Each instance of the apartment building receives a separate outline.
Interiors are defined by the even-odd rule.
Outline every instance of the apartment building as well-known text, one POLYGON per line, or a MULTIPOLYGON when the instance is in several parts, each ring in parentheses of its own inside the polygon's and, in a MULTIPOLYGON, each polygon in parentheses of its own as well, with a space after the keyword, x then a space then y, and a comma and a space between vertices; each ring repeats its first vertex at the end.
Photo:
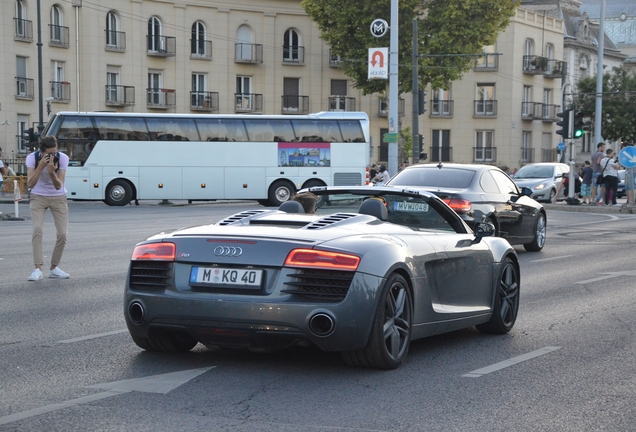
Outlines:
MULTIPOLYGON (((83 0, 57 1, 41 0, 43 122, 48 118, 47 112, 108 110, 124 112, 297 114, 331 110, 366 111, 371 121, 371 161, 387 161, 387 144, 380 141, 387 127, 387 102, 383 95, 362 95, 339 68, 340 61, 320 38, 318 29, 302 9, 299 0, 226 1, 196 1, 112 0, 107 3, 83 0)), ((423 163, 443 161, 485 163, 514 168, 533 161, 554 160, 557 141, 555 122, 561 103, 561 73, 563 53, 563 20, 519 7, 510 25, 461 80, 451 83, 448 90, 428 89, 427 113, 418 118, 428 159, 423 163)), ((29 149, 22 131, 39 125, 37 22, 36 1, 15 0, 2 2, 1 54, 5 60, 0 70, 0 134, 6 159, 22 159, 29 149)), ((401 127, 412 125, 411 95, 401 95, 399 106, 401 127)))

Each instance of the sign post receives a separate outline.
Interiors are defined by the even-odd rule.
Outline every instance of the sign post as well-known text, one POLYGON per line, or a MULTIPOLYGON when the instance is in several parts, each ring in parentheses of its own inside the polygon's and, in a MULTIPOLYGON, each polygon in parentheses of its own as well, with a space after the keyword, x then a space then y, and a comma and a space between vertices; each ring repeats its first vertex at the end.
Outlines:
POLYGON ((368 53, 368 79, 371 80, 383 79, 386 80, 388 79, 388 59, 389 55, 388 48, 369 48, 368 53))

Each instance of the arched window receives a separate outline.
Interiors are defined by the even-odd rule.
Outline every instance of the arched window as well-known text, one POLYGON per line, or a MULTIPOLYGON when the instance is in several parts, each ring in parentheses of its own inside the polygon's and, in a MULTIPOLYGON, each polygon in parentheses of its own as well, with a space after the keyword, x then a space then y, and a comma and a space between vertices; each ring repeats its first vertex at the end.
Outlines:
POLYGON ((162 25, 160 19, 154 16, 149 19, 148 24, 148 51, 154 51, 156 52, 162 49, 161 39, 162 29, 162 25))
POLYGON ((27 36, 26 31, 26 10, 24 4, 22 0, 16 0, 15 7, 15 16, 16 36, 24 38, 27 36))
POLYGON ((204 24, 200 21, 196 21, 192 26, 191 31, 191 55, 196 56, 206 56, 206 48, 205 44, 206 34, 206 29, 204 24))
POLYGON ((293 29, 289 29, 284 33, 283 52, 283 61, 292 62, 299 62, 299 36, 297 32, 293 29))
POLYGON ((529 56, 534 54, 534 41, 531 39, 526 39, 525 42, 525 55, 529 56))
POLYGON ((54 42, 62 43, 62 34, 63 18, 63 14, 61 8, 57 5, 52 5, 50 12, 51 36, 51 41, 54 42))
POLYGON ((252 60, 252 32, 250 28, 246 25, 241 25, 237 30, 237 42, 236 46, 235 59, 240 60, 252 60))
POLYGON ((547 43, 545 49, 545 57, 549 59, 553 59, 554 57, 554 45, 550 43, 547 43))
POLYGON ((119 19, 117 15, 114 11, 110 11, 107 15, 106 20, 106 42, 107 46, 112 47, 119 47, 119 19))

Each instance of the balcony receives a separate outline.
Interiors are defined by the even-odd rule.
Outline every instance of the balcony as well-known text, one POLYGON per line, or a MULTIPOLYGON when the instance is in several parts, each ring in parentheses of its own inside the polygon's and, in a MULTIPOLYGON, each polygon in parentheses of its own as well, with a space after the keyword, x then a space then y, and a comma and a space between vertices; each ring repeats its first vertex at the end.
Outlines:
POLYGON ((235 43, 235 63, 243 63, 254 64, 263 62, 263 45, 259 44, 235 43))
POLYGON ((336 68, 338 68, 342 66, 343 61, 341 57, 341 56, 334 55, 330 49, 329 54, 329 67, 336 68))
POLYGON ((356 111, 356 99, 352 97, 342 96, 332 96, 328 98, 329 106, 329 111, 356 111))
POLYGON ((547 65, 547 69, 544 75, 547 78, 562 78, 562 72, 567 64, 566 62, 554 59, 550 59, 547 65))
POLYGON ((63 81, 50 81, 51 87, 51 95, 54 99, 54 102, 70 102, 71 87, 69 82, 63 81))
POLYGON ((304 47, 300 46, 291 46, 283 45, 283 64, 292 65, 304 65, 304 47))
MULTIPOLYGON (((380 98, 378 102, 378 117, 387 117, 389 112, 389 101, 385 98, 380 98)), ((403 117, 405 114, 405 99, 400 98, 398 101, 398 117, 403 117)))
POLYGON ((497 114, 497 100, 474 100, 474 118, 496 118, 497 114))
POLYGON ((167 36, 157 35, 147 35, 147 55, 151 56, 162 57, 171 57, 176 55, 176 38, 167 36))
POLYGON ((558 119, 556 115, 560 108, 560 105, 548 104, 537 104, 535 111, 539 111, 539 115, 534 118, 540 118, 544 122, 556 122, 558 119))
POLYGON ((430 146, 430 162, 452 162, 452 147, 442 146, 430 146))
POLYGON ((190 96, 191 102, 190 109, 194 111, 217 112, 219 111, 219 92, 197 91, 191 91, 190 96))
POLYGON ((69 29, 68 27, 53 25, 49 25, 50 31, 50 38, 49 45, 56 47, 69 48, 69 29))
POLYGON ((191 47, 190 59, 211 60, 212 58, 212 40, 200 40, 190 39, 191 47))
POLYGON ((16 77, 17 90, 15 97, 16 99, 25 100, 34 100, 34 80, 32 79, 21 77, 16 77))
POLYGON ((553 162, 557 161, 557 150, 558 149, 555 148, 551 149, 541 149, 541 155, 542 159, 541 162, 553 162))
POLYGON ((126 33, 122 32, 109 30, 105 30, 106 34, 106 44, 105 49, 108 51, 124 52, 126 49, 126 33))
POLYGON ((496 147, 473 147, 473 162, 480 163, 478 162, 488 163, 492 163, 496 161, 496 147))
POLYGON ((15 28, 15 33, 14 40, 18 41, 29 42, 33 42, 33 28, 32 21, 25 20, 16 18, 14 18, 15 28))
POLYGON ((289 95, 281 95, 282 101, 282 111, 281 109, 282 114, 305 114, 309 113, 309 96, 289 95))
POLYGON ((496 53, 492 53, 488 54, 483 54, 483 56, 477 59, 475 63, 474 70, 476 72, 489 72, 498 71, 499 57, 500 54, 496 53))
POLYGON ((548 65, 548 59, 544 57, 533 55, 525 55, 523 58, 523 73, 533 75, 539 74, 543 74, 547 71, 548 65))
POLYGON ((262 94, 245 93, 235 94, 235 112, 262 112, 262 100, 263 96, 262 94))
POLYGON ((523 164, 530 163, 534 163, 534 150, 535 149, 531 148, 522 147, 521 150, 521 163, 523 164))
POLYGON ((449 118, 453 117, 454 109, 454 100, 431 100, 431 112, 430 117, 443 118, 449 118))
POLYGON ((135 104, 135 86, 110 85, 105 85, 105 104, 108 106, 131 106, 135 104))
POLYGON ((523 120, 533 120, 538 117, 536 113, 537 105, 541 105, 534 102, 522 102, 522 107, 521 116, 523 120))
POLYGON ((175 89, 155 88, 147 88, 147 107, 155 109, 165 109, 172 108, 176 106, 176 93, 175 89))

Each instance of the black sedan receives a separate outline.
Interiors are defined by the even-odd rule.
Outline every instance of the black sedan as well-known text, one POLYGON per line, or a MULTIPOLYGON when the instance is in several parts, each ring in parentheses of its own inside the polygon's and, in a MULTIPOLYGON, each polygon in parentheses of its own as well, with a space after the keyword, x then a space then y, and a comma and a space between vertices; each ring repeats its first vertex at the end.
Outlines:
POLYGON ((521 189, 500 169, 491 165, 463 164, 422 164, 408 167, 396 174, 387 184, 388 186, 409 187, 431 191, 440 197, 452 208, 472 227, 479 222, 488 222, 494 225, 498 236, 505 238, 512 244, 522 244, 527 251, 540 251, 545 244, 547 228, 546 213, 542 205, 530 197, 532 191, 526 187, 521 189))

